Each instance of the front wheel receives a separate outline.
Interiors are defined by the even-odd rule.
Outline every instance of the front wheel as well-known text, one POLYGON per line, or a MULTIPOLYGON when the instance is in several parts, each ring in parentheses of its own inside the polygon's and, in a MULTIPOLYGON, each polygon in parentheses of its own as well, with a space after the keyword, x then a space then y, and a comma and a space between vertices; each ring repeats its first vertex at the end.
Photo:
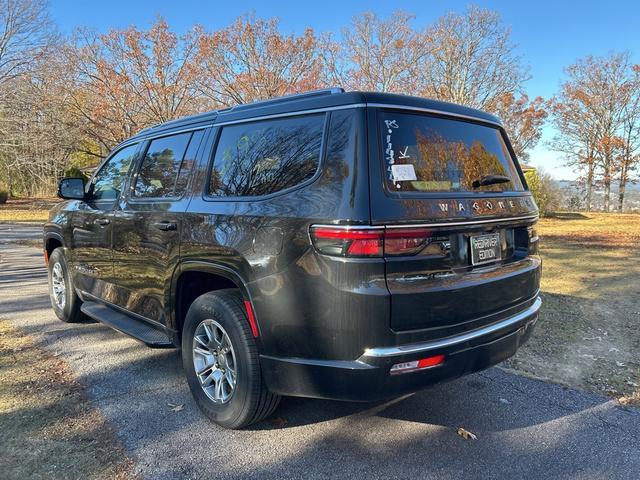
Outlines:
POLYGON ((76 293, 68 270, 68 266, 64 254, 63 249, 59 247, 54 250, 49 257, 48 268, 48 275, 49 293, 52 307, 57 317, 64 322, 72 323, 80 321, 84 316, 80 311, 81 301, 76 293))
POLYGON ((206 416, 216 423, 226 428, 241 428, 264 419, 272 413, 278 405, 280 397, 268 391, 262 379, 257 346, 251 331, 240 292, 234 289, 226 289, 207 293, 197 298, 190 307, 185 320, 182 339, 182 352, 183 364, 189 386, 197 404, 206 416))

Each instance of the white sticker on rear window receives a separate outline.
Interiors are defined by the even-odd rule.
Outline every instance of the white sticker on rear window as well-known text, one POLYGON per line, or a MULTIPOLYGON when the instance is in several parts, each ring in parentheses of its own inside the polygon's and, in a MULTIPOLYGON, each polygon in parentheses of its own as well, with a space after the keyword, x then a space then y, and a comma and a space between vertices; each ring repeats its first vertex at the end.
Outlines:
POLYGON ((393 180, 396 181, 414 181, 418 179, 415 172, 414 165, 410 164, 395 164, 391 166, 392 170, 393 180))

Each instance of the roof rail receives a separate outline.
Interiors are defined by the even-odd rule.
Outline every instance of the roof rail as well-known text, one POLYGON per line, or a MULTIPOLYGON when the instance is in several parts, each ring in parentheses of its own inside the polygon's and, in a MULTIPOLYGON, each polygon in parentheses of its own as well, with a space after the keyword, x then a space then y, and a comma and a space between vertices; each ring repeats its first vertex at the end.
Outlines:
POLYGON ((335 94, 344 93, 344 89, 340 87, 330 87, 332 88, 327 88, 292 94, 271 98, 269 99, 256 101, 238 105, 231 108, 232 111, 237 110, 241 110, 247 108, 252 108, 258 106, 265 106, 287 101, 335 94))

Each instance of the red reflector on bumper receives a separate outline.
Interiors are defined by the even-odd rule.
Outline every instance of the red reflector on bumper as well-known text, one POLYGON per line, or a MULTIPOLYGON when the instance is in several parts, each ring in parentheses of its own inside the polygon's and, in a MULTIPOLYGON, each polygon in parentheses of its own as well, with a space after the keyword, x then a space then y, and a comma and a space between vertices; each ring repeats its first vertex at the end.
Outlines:
POLYGON ((244 303, 247 314, 248 319, 253 336, 256 338, 259 336, 259 332, 255 318, 251 302, 249 300, 245 300, 244 303))
POLYGON ((445 356, 443 355, 437 355, 435 356, 434 356, 419 360, 418 364, 418 368, 424 368, 436 366, 441 364, 444 363, 445 356))
POLYGON ((399 363, 392 366, 390 370, 390 374, 395 374, 406 373, 425 369, 434 367, 439 366, 443 364, 445 359, 445 355, 437 355, 435 356, 429 357, 415 361, 399 363))

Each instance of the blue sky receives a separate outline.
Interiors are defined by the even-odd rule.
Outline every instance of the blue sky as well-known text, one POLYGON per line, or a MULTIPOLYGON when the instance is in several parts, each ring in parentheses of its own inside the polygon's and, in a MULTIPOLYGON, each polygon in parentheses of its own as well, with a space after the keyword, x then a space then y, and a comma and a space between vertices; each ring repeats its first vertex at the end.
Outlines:
MULTIPOLYGON (((396 9, 412 13, 416 16, 414 26, 421 26, 432 22, 441 15, 450 11, 462 12, 470 2, 457 0, 389 1, 382 2, 357 0, 349 1, 319 0, 314 2, 306 0, 273 2, 265 1, 159 1, 113 0, 105 2, 50 0, 50 11, 61 32, 70 33, 78 26, 86 26, 103 32, 112 27, 124 27, 134 24, 141 27, 149 26, 158 14, 166 18, 175 31, 184 32, 198 22, 211 30, 226 25, 243 13, 254 11, 260 17, 279 17, 283 32, 300 32, 309 25, 317 31, 331 31, 338 34, 354 16, 365 11, 373 11, 384 17, 396 9)), ((540 95, 547 99, 556 92, 563 76, 563 68, 587 54, 604 55, 611 51, 631 50, 635 60, 640 62, 640 1, 554 1, 540 0, 536 2, 502 1, 478 1, 473 3, 499 12, 505 24, 512 29, 512 37, 532 76, 524 88, 531 97, 540 95)), ((562 161, 556 153, 549 150, 545 144, 553 135, 553 128, 547 127, 540 145, 531 152, 530 163, 542 167, 558 179, 575 177, 570 170, 562 166, 562 161)))

